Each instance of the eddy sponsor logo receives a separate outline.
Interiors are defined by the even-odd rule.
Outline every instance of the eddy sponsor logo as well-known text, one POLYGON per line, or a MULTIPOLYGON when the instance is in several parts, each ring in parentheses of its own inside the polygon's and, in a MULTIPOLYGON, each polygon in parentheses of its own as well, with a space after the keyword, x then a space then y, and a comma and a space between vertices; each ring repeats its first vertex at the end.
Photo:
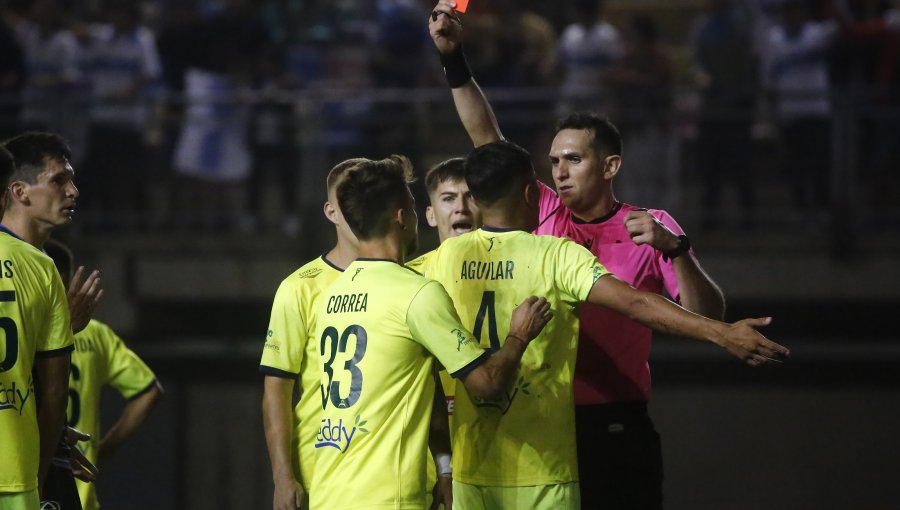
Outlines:
POLYGON ((345 453, 358 433, 368 433, 369 431, 364 427, 367 421, 362 420, 360 416, 356 416, 354 424, 348 429, 349 421, 346 425, 343 419, 334 420, 327 418, 321 420, 321 427, 317 434, 315 448, 332 447, 337 449, 343 453, 345 453))
POLYGON ((25 387, 23 393, 23 388, 14 381, 10 383, 4 383, 0 382, 0 411, 11 410, 16 410, 21 417, 24 408, 34 391, 33 381, 30 377, 28 383, 25 387))

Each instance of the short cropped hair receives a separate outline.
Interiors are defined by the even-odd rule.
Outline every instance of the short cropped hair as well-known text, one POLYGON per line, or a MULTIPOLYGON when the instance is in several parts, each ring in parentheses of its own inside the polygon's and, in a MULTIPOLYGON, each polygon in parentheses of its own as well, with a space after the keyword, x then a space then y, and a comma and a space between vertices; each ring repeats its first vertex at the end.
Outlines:
POLYGON ((74 262, 74 256, 71 250, 63 243, 54 239, 49 239, 43 246, 45 252, 53 261, 65 285, 68 286, 70 280, 73 274, 74 262))
POLYGON ((468 187, 474 199, 481 205, 489 206, 500 200, 516 194, 528 184, 536 179, 530 154, 527 150, 509 141, 497 141, 480 146, 471 151, 465 159, 465 176, 468 187))
POLYGON ((37 183, 37 176, 44 171, 48 160, 54 160, 67 162, 72 158, 71 150, 67 142, 62 136, 47 132, 27 132, 3 142, 3 146, 12 154, 15 169, 9 181, 22 181, 32 184, 37 183))
POLYGON ((450 180, 465 180, 465 158, 456 157, 444 161, 431 168, 425 175, 424 182, 428 195, 431 196, 437 189, 439 185, 450 180))
POLYGON ((352 168, 358 164, 369 160, 365 158, 351 158, 335 165, 329 172, 326 177, 326 188, 329 193, 332 190, 337 186, 348 169, 352 168))
POLYGON ((598 153, 605 156, 617 155, 621 156, 623 152, 623 144, 620 132, 611 121, 607 118, 592 112, 576 112, 560 120, 557 124, 555 130, 556 135, 563 130, 569 129, 580 130, 590 130, 593 134, 593 146, 598 153))
POLYGON ((414 181, 411 161, 403 155, 393 155, 387 158, 377 161, 365 159, 357 162, 345 171, 345 176, 338 185, 336 193, 343 216, 354 235, 360 240, 376 239, 385 235, 390 231, 390 213, 409 204, 410 196, 408 185, 414 181))

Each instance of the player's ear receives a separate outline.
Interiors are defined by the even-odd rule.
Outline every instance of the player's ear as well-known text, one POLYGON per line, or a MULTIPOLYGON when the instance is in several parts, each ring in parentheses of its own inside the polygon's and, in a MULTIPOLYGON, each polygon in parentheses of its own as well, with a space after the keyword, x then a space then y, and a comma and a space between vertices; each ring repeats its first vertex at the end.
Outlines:
POLYGON ((437 227, 437 222, 434 214, 433 207, 430 205, 425 208, 425 214, 428 225, 432 227, 437 227))
POLYGON ((538 207, 540 200, 540 190, 536 180, 534 180, 526 185, 524 192, 524 196, 526 204, 533 207, 538 207))
POLYGON ((334 205, 329 201, 324 202, 323 210, 324 214, 329 221, 336 225, 339 223, 336 207, 335 209, 334 205))
POLYGON ((7 201, 18 202, 22 203, 26 205, 30 204, 28 196, 28 184, 22 181, 14 181, 9 186, 7 195, 7 201))
POLYGON ((604 179, 608 180, 612 180, 617 174, 621 166, 621 156, 617 155, 611 155, 606 158, 604 165, 603 175, 604 179))

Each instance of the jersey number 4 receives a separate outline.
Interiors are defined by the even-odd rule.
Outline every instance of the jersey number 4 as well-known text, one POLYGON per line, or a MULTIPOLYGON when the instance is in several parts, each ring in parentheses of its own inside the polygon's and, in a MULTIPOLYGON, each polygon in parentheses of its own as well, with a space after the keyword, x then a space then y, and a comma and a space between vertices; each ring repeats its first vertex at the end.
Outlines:
POLYGON ((323 410, 327 405, 329 400, 336 408, 349 408, 357 402, 361 394, 363 379, 363 375, 358 366, 366 351, 367 341, 367 334, 364 328, 358 325, 351 325, 339 334, 336 328, 329 326, 324 330, 320 343, 320 354, 322 360, 326 360, 324 364, 324 371, 329 381, 320 387, 323 410), (345 353, 347 348, 348 339, 352 335, 356 337, 355 350, 352 357, 344 363, 344 369, 350 373, 351 377, 349 395, 341 397, 340 381, 334 381, 334 369, 332 365, 335 361, 338 352, 345 353))
MULTIPOLYGON (((2 359, 0 362, 0 372, 4 372, 11 369, 16 364, 18 356, 18 331, 16 323, 10 317, 0 317, 0 327, 3 331, 5 339, 5 347, 2 359)), ((16 291, 0 291, 0 302, 16 302, 16 291)))
POLYGON ((490 345, 490 351, 493 352, 500 350, 500 342, 497 327, 497 318, 495 308, 495 291, 485 291, 475 321, 473 328, 473 335, 480 340, 481 338, 481 332, 486 318, 488 322, 488 334, 490 345))

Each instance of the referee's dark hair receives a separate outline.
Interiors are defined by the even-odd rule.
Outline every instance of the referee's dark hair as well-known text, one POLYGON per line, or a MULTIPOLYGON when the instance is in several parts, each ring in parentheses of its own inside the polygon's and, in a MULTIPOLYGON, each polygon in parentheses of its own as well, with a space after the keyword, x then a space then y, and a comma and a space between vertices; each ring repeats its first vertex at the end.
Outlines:
POLYGON ((385 235, 390 231, 391 212, 411 206, 412 198, 408 186, 414 180, 411 162, 405 156, 394 155, 378 161, 363 159, 346 169, 344 177, 338 185, 336 192, 340 208, 346 221, 354 235, 360 240, 376 239, 385 235))
POLYGON ((593 137, 592 145, 599 155, 606 157, 614 155, 622 156, 623 150, 622 136, 614 124, 607 118, 592 112, 576 112, 558 121, 555 130, 555 134, 567 129, 592 131, 593 137))
POLYGON ((513 196, 519 196, 526 186, 535 181, 536 177, 529 152, 516 144, 508 141, 496 141, 477 147, 468 154, 465 160, 465 178, 470 191, 473 197, 479 205, 489 206, 503 199, 513 196))

